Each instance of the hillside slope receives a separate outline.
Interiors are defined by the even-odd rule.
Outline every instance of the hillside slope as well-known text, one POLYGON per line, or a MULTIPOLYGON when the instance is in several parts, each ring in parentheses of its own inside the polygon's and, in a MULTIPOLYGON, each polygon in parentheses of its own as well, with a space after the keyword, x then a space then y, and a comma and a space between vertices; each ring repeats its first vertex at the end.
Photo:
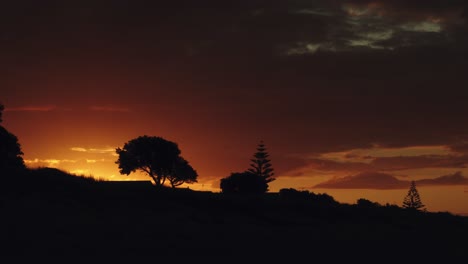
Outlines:
POLYGON ((363 206, 342 204, 331 201, 327 202, 305 198, 286 197, 276 194, 253 196, 225 195, 220 193, 200 192, 185 189, 167 190, 156 190, 150 187, 138 190, 112 187, 104 182, 90 181, 86 179, 72 183, 55 179, 36 182, 36 189, 26 183, 3 191, 1 195, 2 214, 0 231, 4 254, 27 257, 45 255, 79 256, 98 255, 111 259, 121 255, 136 257, 148 254, 161 259, 193 258, 206 259, 259 258, 265 261, 283 258, 338 260, 371 260, 375 259, 462 260, 467 258, 468 218, 444 213, 426 213, 409 211, 395 206, 363 206))

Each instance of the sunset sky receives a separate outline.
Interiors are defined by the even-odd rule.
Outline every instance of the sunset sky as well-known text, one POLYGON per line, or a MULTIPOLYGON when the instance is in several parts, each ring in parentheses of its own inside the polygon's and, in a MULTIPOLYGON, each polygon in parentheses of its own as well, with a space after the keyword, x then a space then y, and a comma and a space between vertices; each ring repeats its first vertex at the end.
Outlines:
POLYGON ((199 174, 198 183, 189 185, 191 189, 219 191, 219 179, 246 169, 258 143, 263 139, 271 158, 277 180, 270 183, 270 191, 291 188, 329 194, 340 202, 353 203, 359 198, 401 206, 411 180, 415 180, 422 200, 428 210, 468 214, 468 2, 461 0, 427 0, 337 1, 333 0, 159 1, 3 1, 0 5, 0 102, 5 105, 3 126, 18 137, 27 167, 55 167, 74 173, 112 180, 142 180, 150 177, 137 174, 119 175, 115 148, 140 135, 159 136, 177 143, 182 153, 199 174))

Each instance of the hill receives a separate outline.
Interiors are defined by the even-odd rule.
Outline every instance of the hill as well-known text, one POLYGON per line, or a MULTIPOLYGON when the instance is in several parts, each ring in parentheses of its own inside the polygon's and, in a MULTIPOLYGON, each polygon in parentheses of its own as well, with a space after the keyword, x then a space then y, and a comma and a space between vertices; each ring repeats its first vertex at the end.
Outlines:
POLYGON ((144 184, 137 185, 114 184, 83 177, 77 177, 58 170, 45 168, 29 171, 18 180, 9 182, 10 186, 3 185, 1 196, 2 213, 0 230, 4 256, 14 257, 63 256, 102 256, 109 260, 117 260, 124 256, 134 258, 150 254, 155 260, 162 259, 176 261, 180 259, 204 260, 213 258, 218 261, 261 259, 266 262, 282 259, 308 261, 320 260, 339 261, 391 260, 398 261, 439 259, 450 262, 467 259, 466 240, 468 236, 468 217, 456 216, 448 213, 420 212, 402 209, 396 206, 383 206, 367 201, 354 205, 336 203, 331 196, 314 194, 304 195, 279 193, 245 196, 193 191, 186 189, 155 189, 144 184))

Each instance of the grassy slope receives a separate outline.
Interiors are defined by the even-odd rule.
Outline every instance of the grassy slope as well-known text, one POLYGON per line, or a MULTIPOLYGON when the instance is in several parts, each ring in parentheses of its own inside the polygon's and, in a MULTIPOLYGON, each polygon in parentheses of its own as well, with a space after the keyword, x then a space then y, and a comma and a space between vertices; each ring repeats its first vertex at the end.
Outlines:
POLYGON ((21 179, 2 186, 1 201, 2 208, 0 231, 4 252, 18 256, 35 256, 39 254, 75 256, 98 255, 110 258, 118 253, 132 257, 144 254, 153 255, 155 259, 163 257, 175 258, 193 256, 202 259, 231 260, 235 258, 261 258, 265 261, 285 257, 314 260, 320 259, 349 260, 395 260, 412 258, 419 260, 467 260, 468 217, 460 217, 445 213, 415 213, 393 206, 362 207, 336 203, 325 203, 307 199, 286 199, 276 194, 257 196, 230 196, 217 193, 197 192, 183 189, 158 191, 151 188, 138 191, 112 188, 103 183, 84 178, 77 178, 53 169, 32 170, 21 179))

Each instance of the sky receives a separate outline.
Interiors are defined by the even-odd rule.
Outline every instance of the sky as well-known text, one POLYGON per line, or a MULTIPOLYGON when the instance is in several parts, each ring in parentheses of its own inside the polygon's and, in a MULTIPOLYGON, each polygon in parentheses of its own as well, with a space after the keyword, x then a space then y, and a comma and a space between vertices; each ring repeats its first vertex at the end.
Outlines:
POLYGON ((119 175, 115 149, 141 135, 159 136, 177 143, 184 157, 198 173, 198 183, 188 186, 196 190, 219 191, 219 180, 233 173, 246 170, 259 142, 263 139, 277 177, 270 185, 270 192, 291 188, 329 194, 340 202, 353 203, 362 198, 381 203, 401 205, 413 179, 428 210, 468 214, 468 74, 468 3, 461 0, 425 0, 337 1, 333 0, 165 1, 23 1, 3 1, 0 5, 0 102, 5 105, 2 125, 19 138, 27 167, 55 167, 72 173, 110 180, 145 180, 150 178, 142 174, 119 175))

